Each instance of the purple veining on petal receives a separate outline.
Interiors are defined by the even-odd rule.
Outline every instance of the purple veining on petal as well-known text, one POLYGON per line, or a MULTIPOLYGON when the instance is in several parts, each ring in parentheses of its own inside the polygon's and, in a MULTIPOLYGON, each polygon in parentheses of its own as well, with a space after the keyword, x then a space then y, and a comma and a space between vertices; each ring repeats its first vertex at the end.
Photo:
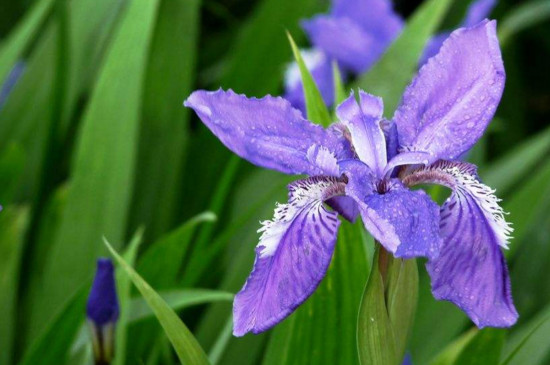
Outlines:
POLYGON ((509 277, 500 247, 507 247, 507 242, 512 229, 504 219, 504 212, 498 204, 499 199, 494 195, 494 191, 479 181, 476 166, 461 162, 439 161, 433 165, 421 168, 413 172, 403 180, 405 184, 412 185, 426 183, 437 183, 451 188, 453 192, 441 209, 440 229, 442 240, 441 256, 429 261, 427 267, 432 279, 432 290, 436 298, 452 301, 467 313, 477 326, 507 327, 516 322, 518 316, 512 301, 509 277))
POLYGON ((195 110, 201 120, 227 147, 240 156, 255 164, 290 174, 314 174, 318 172, 319 168, 316 163, 309 161, 307 153, 312 145, 324 146, 337 157, 344 153, 344 146, 335 134, 309 122, 283 98, 267 96, 261 99, 251 98, 236 94, 230 90, 225 91, 221 90, 213 92, 197 90, 185 101, 184 105, 195 110))
POLYGON ((385 138, 382 130, 380 126, 380 122, 382 118, 383 108, 382 100, 360 90, 360 100, 358 104, 353 93, 342 103, 336 108, 336 113, 341 122, 346 125, 351 135, 352 143, 356 152, 359 157, 377 176, 381 177, 387 161, 385 138))
MULTIPOLYGON (((301 54, 308 69, 309 70, 326 105, 332 105, 334 101, 334 83, 332 67, 330 60, 322 51, 314 49, 302 50, 301 54)), ((305 116, 306 114, 305 98, 299 68, 295 61, 287 69, 285 76, 285 99, 289 100, 294 107, 302 111, 305 116)))
POLYGON ((455 159, 472 146, 481 136, 492 118, 500 100, 504 85, 505 75, 496 32, 496 21, 485 21, 474 27, 455 31, 444 43, 439 53, 425 64, 404 94, 401 104, 395 114, 394 120, 397 125, 401 147, 408 150, 432 153, 432 162, 438 159, 455 159))
POLYGON ((454 193, 442 208, 441 233, 443 240, 441 255, 437 258, 428 262, 427 267, 432 280, 432 291, 436 299, 451 301, 464 310, 476 325, 481 328, 488 326, 495 327, 507 327, 513 325, 519 317, 512 301, 510 281, 505 261, 494 232, 486 217, 472 197, 461 193, 454 193))
POLYGON ((313 293, 325 275, 330 263, 336 241, 337 232, 340 222, 337 217, 337 213, 327 210, 323 205, 323 201, 343 192, 343 183, 333 177, 315 177, 295 182, 289 186, 290 197, 288 204, 278 205, 273 220, 263 223, 263 227, 259 230, 262 234, 256 252, 256 258, 253 270, 241 291, 236 295, 233 306, 234 326, 234 336, 242 336, 248 332, 258 333, 266 330, 281 321, 313 293))

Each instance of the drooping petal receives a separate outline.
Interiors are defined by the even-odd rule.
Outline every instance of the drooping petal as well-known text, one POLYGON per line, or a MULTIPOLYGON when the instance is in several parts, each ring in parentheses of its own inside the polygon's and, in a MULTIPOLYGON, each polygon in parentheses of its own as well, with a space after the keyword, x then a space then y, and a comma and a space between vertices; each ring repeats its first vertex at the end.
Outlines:
MULTIPOLYGON (((311 74, 323 99, 327 106, 333 105, 334 99, 334 85, 331 61, 322 51, 315 49, 302 50, 301 54, 307 67, 311 74)), ((294 107, 302 111, 305 116, 306 112, 305 100, 299 67, 295 61, 288 66, 285 75, 285 99, 289 100, 294 107)))
POLYGON ((361 26, 351 19, 347 17, 336 17, 324 15, 320 15, 301 23, 313 44, 324 52, 331 58, 337 60, 339 64, 344 70, 356 73, 362 73, 372 66, 385 50, 387 44, 381 42, 372 34, 364 30, 361 26))
POLYGON ((239 95, 230 90, 226 91, 221 90, 213 92, 200 90, 193 92, 183 105, 193 109, 208 128, 230 149, 238 155, 257 165, 291 174, 302 174, 319 173, 319 167, 308 158, 308 150, 314 145, 324 146, 336 155, 342 151, 343 145, 334 134, 304 119, 299 111, 291 107, 290 103, 283 98, 267 96, 261 99, 248 98, 243 95, 239 95))
POLYGON ((403 27, 403 21, 400 16, 393 11, 392 5, 392 1, 388 0, 370 0, 366 1, 346 0, 333 0, 333 6, 330 14, 336 17, 348 17, 356 22, 379 42, 388 46, 399 33, 403 27))
POLYGON ((356 152, 359 157, 377 176, 381 177, 385 166, 387 162, 387 155, 385 137, 380 125, 382 117, 383 109, 382 99, 360 91, 360 100, 358 104, 353 93, 341 104, 337 108, 336 113, 341 122, 346 125, 351 135, 352 143, 356 152))
MULTIPOLYGON (((393 252, 396 257, 410 258, 419 256, 433 258, 439 256, 440 242, 438 223, 439 219, 439 208, 423 190, 411 191, 399 184, 393 184, 389 191, 383 194, 374 194, 368 197, 363 204, 359 204, 359 208, 364 219, 370 219, 374 221, 381 220, 392 226, 399 240, 398 244, 393 252)), ((380 241, 387 249, 395 245, 380 241)))
POLYGON ((340 163, 341 172, 347 177, 346 194, 356 200, 365 227, 385 248, 397 257, 409 258, 418 256, 435 257, 439 254, 440 241, 439 234, 439 208, 422 190, 410 191, 395 179, 376 183, 376 180, 367 166, 358 161, 344 161, 340 163))
POLYGON ((439 53, 425 64, 405 92, 401 104, 393 117, 397 125, 401 147, 406 149, 431 153, 433 157, 432 162, 438 159, 455 159, 472 146, 481 136, 493 116, 501 97, 504 85, 505 75, 496 32, 496 21, 485 21, 474 27, 455 31, 444 43, 439 53))
POLYGON ((473 165, 460 162, 449 162, 443 161, 429 167, 420 169, 404 181, 410 183, 437 183, 450 187, 454 191, 441 209, 440 231, 442 238, 442 245, 440 257, 428 261, 427 267, 432 279, 432 292, 437 299, 451 301, 464 310, 478 327, 508 327, 516 322, 518 315, 512 301, 510 281, 501 248, 507 246, 508 237, 512 230, 505 220, 494 191, 479 181, 473 165))
POLYGON ((467 10, 466 15, 462 24, 463 27, 470 27, 474 26, 488 17, 491 12, 496 4, 496 0, 476 0, 471 3, 467 10))
POLYGON ((256 259, 253 270, 244 286, 235 298, 233 307, 234 323, 234 336, 241 336, 250 331, 258 333, 266 330, 282 320, 311 295, 325 275, 333 253, 337 232, 340 222, 337 217, 337 213, 327 210, 323 205, 323 201, 337 195, 344 193, 344 183, 333 177, 313 177, 305 180, 297 181, 289 186, 289 203, 276 207, 274 219, 263 223, 263 227, 258 231, 262 233, 256 252, 256 259))

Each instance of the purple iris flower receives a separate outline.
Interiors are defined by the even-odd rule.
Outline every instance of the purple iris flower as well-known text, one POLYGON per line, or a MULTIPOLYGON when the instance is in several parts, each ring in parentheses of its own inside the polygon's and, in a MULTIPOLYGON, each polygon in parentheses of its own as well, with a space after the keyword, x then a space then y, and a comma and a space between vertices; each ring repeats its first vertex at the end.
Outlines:
POLYGON ((391 121, 383 120, 382 99, 360 91, 357 100, 353 94, 336 109, 339 121, 326 129, 309 122, 286 100, 278 97, 250 98, 227 91, 195 91, 183 105, 193 108, 205 125, 233 152, 257 165, 290 174, 310 175, 289 185, 288 203, 278 205, 272 220, 263 222, 253 270, 234 302, 234 334, 239 337, 250 331, 257 333, 264 331, 281 321, 312 294, 326 273, 332 256, 340 222, 338 214, 352 221, 360 214, 366 228, 386 250, 401 258, 426 257, 434 296, 438 299, 452 301, 467 313, 477 326, 505 327, 514 324, 518 316, 511 299, 510 283, 501 248, 506 247, 511 229, 493 191, 479 180, 474 165, 454 160, 480 138, 493 116, 502 95, 505 75, 494 22, 485 20, 476 26, 457 30, 445 42, 438 55, 429 60, 405 91, 400 105, 391 121), (408 189, 419 184, 439 184, 451 188, 452 194, 440 209, 424 191, 408 189))
MULTIPOLYGON (((460 27, 471 27, 477 24, 488 16, 496 5, 496 0, 477 0, 472 2, 468 8, 464 19, 460 25, 460 27)), ((444 41, 448 38, 451 32, 443 32, 436 35, 430 40, 425 48, 422 56, 421 56, 419 64, 422 65, 431 57, 437 54, 444 41)))
MULTIPOLYGON (((326 15, 318 15, 301 23, 315 48, 304 52, 304 60, 314 79, 327 105, 332 105, 334 100, 333 74, 331 64, 333 60, 337 61, 343 75, 350 73, 358 74, 366 71, 376 62, 386 49, 400 32, 403 26, 403 20, 393 11, 391 1, 387 0, 333 0, 330 13, 326 15)), ((305 100, 303 94, 303 89, 297 65, 293 62, 287 70, 285 86, 285 97, 298 109, 305 111, 305 100)))
POLYGON ((94 355, 97 364, 108 364, 112 360, 114 349, 114 328, 119 316, 119 308, 114 275, 114 267, 112 261, 108 259, 102 258, 97 260, 97 268, 96 273, 88 299, 86 312, 92 333, 94 355))

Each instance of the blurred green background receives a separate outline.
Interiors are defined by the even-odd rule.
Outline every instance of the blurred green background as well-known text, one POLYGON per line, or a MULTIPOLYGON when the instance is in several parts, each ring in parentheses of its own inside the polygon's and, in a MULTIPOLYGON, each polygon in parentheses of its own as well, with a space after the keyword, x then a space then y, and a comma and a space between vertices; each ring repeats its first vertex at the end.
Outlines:
MULTIPOLYGON (((285 201, 285 185, 294 178, 258 168, 232 155, 181 103, 193 89, 231 88, 248 96, 281 95, 284 68, 293 58, 284 30, 288 30, 300 46, 308 46, 298 20, 326 10, 330 3, 318 0, 2 0, 0 7, 0 85, 15 71, 23 71, 0 105, 0 281, 0 364, 85 364, 93 362, 84 311, 97 257, 109 255, 101 239, 105 237, 182 318, 214 364, 352 364, 357 362, 355 332, 357 308, 370 266, 367 256, 357 259, 357 242, 373 245, 357 225, 345 224, 328 278, 306 304, 282 324, 262 335, 231 338, 231 295, 240 289, 251 268, 260 220, 271 218, 276 201, 285 201), (137 231, 138 253, 126 249, 137 231)), ((478 363, 550 364, 550 253, 550 21, 550 0, 524 1, 500 0, 491 17, 497 19, 507 78, 503 99, 489 130, 470 155, 470 160, 480 166, 480 176, 496 190, 515 230, 508 256, 515 302, 521 317, 517 325, 509 330, 471 330, 472 324, 456 307, 432 299, 426 272, 420 267, 419 305, 408 347, 415 364, 461 364, 476 362, 464 354, 493 353, 497 355, 478 363)), ((117 329, 116 364, 174 364, 179 360, 158 323, 120 269, 117 275, 123 315, 117 329)), ((452 29, 461 19, 469 1, 455 1, 446 12, 433 13, 423 29, 406 29, 406 36, 419 42, 441 29, 452 29)), ((385 84, 408 82, 421 50, 414 42, 403 42, 395 55, 409 55, 411 72, 406 80, 394 80, 391 73, 371 75, 385 84)), ((395 0, 395 9, 408 20, 415 16, 422 1, 395 0)), ((362 85, 374 94, 380 85, 362 85)))

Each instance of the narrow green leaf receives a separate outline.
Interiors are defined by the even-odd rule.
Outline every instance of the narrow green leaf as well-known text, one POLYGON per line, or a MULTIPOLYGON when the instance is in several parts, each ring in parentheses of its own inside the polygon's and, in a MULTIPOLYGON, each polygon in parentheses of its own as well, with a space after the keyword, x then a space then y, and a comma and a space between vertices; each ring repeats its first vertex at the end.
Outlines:
POLYGON ((65 304, 61 306, 53 320, 42 334, 29 348, 19 365, 33 365, 37 364, 46 365, 58 365, 64 362, 67 356, 70 345, 75 337, 84 318, 85 308, 88 293, 90 284, 90 280, 86 280, 84 284, 65 304))
POLYGON ((386 305, 385 294, 385 287, 380 269, 380 248, 377 247, 372 269, 368 280, 365 289, 361 303, 358 320, 357 344, 360 362, 363 365, 395 365, 399 364, 400 360, 394 333, 386 305))
POLYGON ((0 328, 0 364, 5 365, 13 363, 12 359, 14 350, 15 332, 16 318, 19 311, 16 304, 17 299, 21 262, 21 256, 24 240, 24 236, 28 221, 28 209, 12 207, 4 207, 0 214, 0 294, 0 313, 2 313, 2 324, 0 328))
POLYGON ((546 365, 545 359, 547 359, 550 353, 550 349, 548 346, 548 339, 550 336, 550 306, 546 306, 532 319, 526 324, 522 326, 512 333, 505 346, 504 353, 504 359, 501 365, 521 365, 525 364, 534 365, 546 365))
MULTIPOLYGON (((157 292, 173 311, 180 310, 191 306, 220 301, 232 301, 234 295, 231 293, 217 290, 199 289, 180 289, 161 292, 163 291, 157 292)), ((131 323, 143 320, 149 318, 154 314, 143 298, 133 298, 129 304, 129 316, 128 321, 131 323)))
POLYGON ((550 3, 546 0, 540 0, 538 1, 533 1, 525 2, 519 5, 514 9, 508 12, 504 18, 499 24, 499 38, 501 46, 503 47, 508 44, 508 43, 513 36, 526 28, 542 22, 550 17, 550 3))
POLYGON ((412 330, 412 326, 415 315, 418 298, 418 270, 416 260, 412 259, 407 260, 397 259, 392 259, 388 275, 389 286, 387 294, 387 307, 390 320, 395 338, 396 348, 396 354, 400 360, 404 357, 409 336, 412 330))
POLYGON ((192 218, 173 231, 162 237, 147 249, 138 262, 138 269, 147 281, 156 287, 164 289, 172 287, 179 281, 178 275, 180 271, 182 263, 186 260, 191 239, 196 228, 200 223, 216 222, 216 215, 211 212, 204 212, 192 218))
POLYGON ((209 364, 208 358, 190 331, 171 308, 167 304, 141 277, 138 273, 134 271, 114 249, 106 240, 105 244, 113 256, 119 264, 126 272, 136 287, 140 292, 148 304, 150 306, 173 346, 180 360, 184 364, 209 364))
POLYGON ((336 61, 333 61, 332 66, 334 82, 334 85, 335 105, 339 105, 341 103, 347 98, 348 94, 345 89, 344 82, 343 82, 340 70, 336 61))
POLYGON ((362 233, 363 227, 361 222, 357 222, 353 225, 343 221, 339 229, 338 238, 333 258, 326 276, 311 297, 305 302, 288 318, 276 326, 270 339, 263 365, 296 364, 346 364, 351 365, 359 363, 355 338, 357 331, 357 314, 360 304, 363 285, 368 275, 367 262, 362 233))
POLYGON ((190 92, 195 76, 200 0, 164 0, 159 3, 158 22, 155 29, 150 52, 144 89, 143 104, 143 117, 141 123, 138 162, 136 173, 136 183, 131 212, 131 228, 143 225, 147 227, 145 234, 146 241, 154 240, 171 229, 176 222, 180 188, 184 172, 183 167, 183 159, 188 141, 188 127, 189 109, 181 107, 182 101, 190 92))
POLYGON ((13 200, 17 185, 21 183, 21 177, 24 166, 25 158, 25 154, 22 148, 17 144, 12 144, 0 154, 0 186, 2 187, 0 190, 0 204, 5 205, 13 200))
POLYGON ((232 335, 233 323, 233 319, 231 315, 227 321, 220 334, 217 340, 212 347, 208 355, 210 362, 214 365, 219 363, 232 335))
POLYGON ((474 337, 477 333, 477 329, 472 329, 465 333, 459 337, 440 352, 429 364, 432 365, 453 365, 458 357, 463 351, 465 347, 474 337))
POLYGON ((506 193, 518 183, 523 181, 529 172, 533 171, 537 165, 544 161, 550 151, 550 128, 547 129, 526 140, 499 159, 493 162, 484 169, 480 169, 480 175, 486 184, 496 189, 499 196, 506 193))
POLYGON ((455 363, 461 365, 498 365, 505 339, 506 333, 504 329, 486 328, 487 329, 480 330, 474 337, 465 347, 455 363))
POLYGON ((120 245, 124 241, 133 183, 142 89, 148 50, 155 18, 158 0, 135 0, 130 3, 111 46, 105 63, 84 117, 72 170, 70 187, 63 219, 44 274, 49 280, 44 287, 44 312, 49 313, 62 302, 67 292, 72 290, 93 271, 93 262, 104 250, 99 243, 102 235, 108 236, 120 245))
POLYGON ((514 229, 514 239, 509 250, 505 251, 506 257, 512 257, 524 241, 524 236, 537 220, 535 218, 547 210, 547 208, 550 204, 550 184, 547 183, 550 181, 550 161, 547 161, 530 176, 527 181, 523 181, 520 187, 514 191, 514 194, 502 203, 505 211, 511 213, 506 219, 511 222, 514 229))
POLYGON ((298 48, 291 35, 287 31, 287 36, 293 52, 295 60, 299 66, 303 87, 305 99, 308 120, 321 125, 327 127, 331 124, 332 120, 325 104, 315 82, 304 61, 298 48))
POLYGON ((375 95, 382 97, 384 101, 386 115, 390 116, 396 108, 406 86, 411 80, 418 66, 418 61, 425 46, 430 37, 437 29, 444 17, 452 0, 430 0, 423 3, 409 19, 401 34, 387 50, 380 60, 373 66, 369 72, 361 77, 355 86, 375 95))
POLYGON ((25 16, 4 42, 0 48, 0 85, 2 84, 12 68, 21 57, 37 33, 50 12, 55 0, 41 0, 36 2, 33 7, 25 16))
MULTIPOLYGON (((117 272, 116 274, 117 292, 120 309, 120 315, 117 323, 115 337, 115 352, 114 365, 124 365, 126 361, 126 349, 128 325, 130 321, 129 314, 130 304, 131 284, 127 275, 117 272)), ((130 266, 134 266, 139 246, 141 243, 143 235, 143 229, 139 229, 135 234, 127 248, 124 254, 124 259, 130 266)))

